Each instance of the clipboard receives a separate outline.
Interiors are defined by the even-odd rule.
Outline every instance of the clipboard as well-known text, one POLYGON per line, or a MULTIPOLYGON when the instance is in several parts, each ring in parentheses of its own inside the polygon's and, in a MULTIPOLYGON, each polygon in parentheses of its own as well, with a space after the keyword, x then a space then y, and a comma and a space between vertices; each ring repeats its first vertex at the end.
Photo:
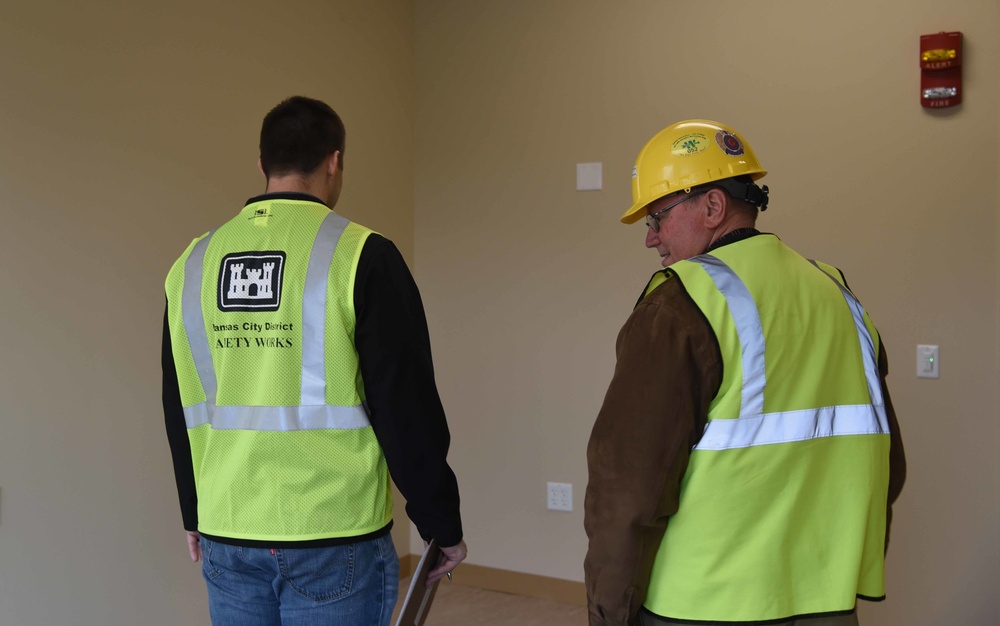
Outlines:
POLYGON ((414 573, 395 626, 421 626, 425 621, 434 597, 439 581, 435 582, 432 586, 427 587, 427 575, 433 570, 440 560, 442 554, 435 540, 431 540, 419 562, 414 573))

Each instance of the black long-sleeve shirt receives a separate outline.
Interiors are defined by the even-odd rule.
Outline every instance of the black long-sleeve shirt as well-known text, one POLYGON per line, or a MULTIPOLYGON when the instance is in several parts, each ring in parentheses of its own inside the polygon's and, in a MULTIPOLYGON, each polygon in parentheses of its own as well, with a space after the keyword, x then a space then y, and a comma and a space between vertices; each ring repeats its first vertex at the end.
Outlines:
MULTIPOLYGON (((428 329, 420 295, 408 267, 392 241, 374 233, 367 238, 359 258, 354 293, 356 317, 355 341, 372 426, 385 456, 392 479, 407 502, 406 512, 424 539, 435 539, 443 546, 452 546, 463 540, 457 481, 446 459, 451 438, 434 379, 428 329)), ((165 315, 162 356, 163 378, 163 404, 167 434, 172 455, 184 529, 197 531, 197 500, 190 448, 171 345, 168 320, 165 315)), ((299 194, 269 194, 250 199, 247 204, 267 199, 286 198, 319 202, 316 198, 299 194)), ((345 542, 341 539, 284 543, 288 547, 313 547, 345 542)), ((216 538, 231 544, 255 545, 259 542, 222 538, 216 538)), ((373 535, 386 534, 391 524, 373 535)), ((270 541, 268 547, 282 547, 270 541)))

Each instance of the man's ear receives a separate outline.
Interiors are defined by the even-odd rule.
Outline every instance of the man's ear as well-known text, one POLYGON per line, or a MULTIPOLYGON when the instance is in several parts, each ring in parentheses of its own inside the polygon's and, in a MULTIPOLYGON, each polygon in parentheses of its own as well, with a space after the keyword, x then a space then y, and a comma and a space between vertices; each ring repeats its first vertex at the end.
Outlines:
POLYGON ((264 171, 261 159, 259 157, 257 161, 258 168, 261 173, 265 178, 266 180, 267 176, 264 171))
POLYGON ((729 209, 728 204, 728 197, 725 192, 717 188, 711 188, 705 194, 705 212, 704 221, 707 228, 713 229, 719 226, 725 219, 729 209))
POLYGON ((332 178, 339 174, 340 168, 340 158, 341 154, 339 150, 334 152, 332 156, 328 162, 328 175, 332 178))

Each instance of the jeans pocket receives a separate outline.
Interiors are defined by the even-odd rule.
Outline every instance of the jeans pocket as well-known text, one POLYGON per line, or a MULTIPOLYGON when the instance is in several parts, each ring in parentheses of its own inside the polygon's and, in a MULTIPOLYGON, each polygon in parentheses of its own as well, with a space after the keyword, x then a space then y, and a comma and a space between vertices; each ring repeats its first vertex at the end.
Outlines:
POLYGON ((347 545, 305 549, 282 549, 277 551, 277 557, 280 573, 289 586, 302 596, 314 602, 326 602, 338 599, 351 594, 355 572, 357 543, 347 545))
POLYGON ((202 571, 205 578, 209 580, 213 580, 219 577, 224 572, 220 568, 216 566, 216 562, 213 557, 218 558, 218 552, 214 549, 220 545, 201 537, 200 542, 202 553, 202 571))

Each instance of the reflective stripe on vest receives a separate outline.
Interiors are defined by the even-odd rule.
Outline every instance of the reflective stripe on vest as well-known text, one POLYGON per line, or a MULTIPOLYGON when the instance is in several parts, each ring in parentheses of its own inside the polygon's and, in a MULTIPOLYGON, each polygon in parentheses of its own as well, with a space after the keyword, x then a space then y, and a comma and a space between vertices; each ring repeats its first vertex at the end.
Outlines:
POLYGON ((305 406, 326 404, 325 342, 325 317, 328 294, 327 284, 331 265, 337 243, 350 220, 331 212, 324 220, 317 233, 310 255, 303 297, 302 318, 302 384, 300 405, 305 406))
POLYGON ((734 320, 741 347, 743 379, 741 390, 740 418, 763 415, 764 392, 766 384, 765 356, 765 344, 763 330, 758 311, 752 296, 744 283, 729 266, 716 257, 704 255, 690 259, 700 265, 709 275, 725 299, 734 320))
POLYGON ((302 311, 302 365, 300 406, 216 406, 217 382, 210 348, 205 328, 201 297, 204 259, 208 245, 215 231, 211 232, 196 244, 186 261, 182 301, 182 313, 192 355, 207 400, 184 409, 186 425, 189 429, 208 424, 217 430, 231 429, 284 432, 305 430, 338 429, 342 430, 368 428, 370 423, 365 406, 331 406, 326 403, 325 323, 328 293, 327 284, 331 264, 337 244, 350 220, 331 212, 323 221, 314 241, 307 270, 302 311))
MULTIPOLYGON (((205 327, 201 293, 204 259, 209 242, 216 230, 212 230, 195 245, 185 262, 184 271, 184 281, 181 301, 183 322, 196 369, 206 397, 206 404, 214 406, 217 393, 217 382, 205 327)), ((187 417, 188 408, 184 410, 189 429, 192 427, 187 417)))
POLYGON ((732 269, 719 258, 709 255, 701 255, 690 260, 700 265, 708 274, 725 299, 736 328, 741 347, 743 376, 739 419, 717 419, 709 421, 695 450, 721 450, 799 441, 822 437, 865 434, 888 434, 889 430, 879 380, 873 339, 864 322, 864 311, 859 301, 838 281, 824 272, 840 289, 851 312, 858 334, 871 404, 839 406, 770 413, 763 412, 766 383, 765 341, 758 309, 747 287, 732 269))
MULTIPOLYGON (((840 282, 823 270, 814 259, 809 261, 833 281, 841 291, 853 316, 858 332, 862 355, 865 366, 866 379, 872 404, 882 408, 884 404, 881 385, 878 373, 876 352, 873 339, 864 322, 864 310, 859 300, 840 282)), ((889 433, 883 410, 882 419, 885 433, 889 433)))

